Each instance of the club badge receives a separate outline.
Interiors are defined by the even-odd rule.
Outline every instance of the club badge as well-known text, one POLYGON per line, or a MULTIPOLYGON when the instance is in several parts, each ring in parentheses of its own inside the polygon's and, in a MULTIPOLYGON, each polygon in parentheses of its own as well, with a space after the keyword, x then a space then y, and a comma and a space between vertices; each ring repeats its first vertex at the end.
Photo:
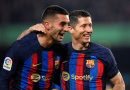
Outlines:
POLYGON ((94 60, 86 60, 86 67, 90 68, 94 68, 95 65, 94 60))
POLYGON ((57 56, 55 62, 55 69, 58 69, 60 65, 60 56, 57 56))

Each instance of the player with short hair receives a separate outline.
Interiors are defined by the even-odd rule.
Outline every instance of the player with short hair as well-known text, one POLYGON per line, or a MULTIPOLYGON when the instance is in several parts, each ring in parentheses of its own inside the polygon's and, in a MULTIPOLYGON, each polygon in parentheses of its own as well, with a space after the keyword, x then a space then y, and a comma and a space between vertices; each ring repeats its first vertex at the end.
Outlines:
POLYGON ((92 19, 90 13, 84 10, 73 10, 69 15, 70 22, 69 31, 72 37, 72 42, 65 44, 66 49, 68 53, 67 52, 68 59, 62 63, 61 74, 62 72, 61 79, 61 90, 105 90, 106 88, 106 80, 109 78, 113 85, 113 90, 125 90, 125 87, 123 79, 119 70, 117 66, 117 64, 114 58, 114 57, 109 49, 97 44, 90 42, 90 38, 92 34, 93 31, 92 26, 92 19))
POLYGON ((59 68, 60 64, 64 57, 64 49, 62 44, 58 42, 61 42, 64 36, 64 35, 67 31, 69 21, 68 16, 68 12, 63 8, 59 6, 55 5, 50 5, 52 6, 47 7, 43 13, 42 18, 42 24, 43 24, 46 31, 46 34, 41 33, 37 32, 34 32, 27 35, 21 39, 14 42, 14 43, 10 48, 4 60, 3 67, 0 73, 0 89, 3 90, 9 90, 9 85, 12 79, 13 79, 13 81, 11 85, 11 90, 47 90, 51 89, 51 85, 55 75, 59 68))

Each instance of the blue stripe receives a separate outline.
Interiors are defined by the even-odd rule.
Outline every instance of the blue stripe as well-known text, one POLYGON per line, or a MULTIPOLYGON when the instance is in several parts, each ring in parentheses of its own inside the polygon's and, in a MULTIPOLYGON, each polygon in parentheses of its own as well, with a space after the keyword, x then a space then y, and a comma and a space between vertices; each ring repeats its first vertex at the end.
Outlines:
POLYGON ((43 51, 42 54, 42 67, 41 78, 39 82, 39 86, 40 88, 44 88, 45 84, 45 81, 42 79, 46 77, 46 72, 48 72, 48 52, 47 51, 43 51))
POLYGON ((21 90, 23 90, 23 88, 26 88, 27 84, 27 80, 30 69, 31 65, 31 58, 33 57, 29 57, 25 62, 22 69, 21 78, 21 86, 20 84, 21 90))
POLYGON ((75 77, 76 73, 76 69, 77 55, 79 54, 75 53, 72 53, 71 58, 70 56, 69 67, 70 81, 69 79, 70 85, 70 90, 76 90, 76 80, 74 79, 72 79, 71 75, 74 75, 75 77))
POLYGON ((92 67, 90 70, 90 78, 93 77, 89 84, 90 90, 96 90, 96 82, 97 70, 97 58, 95 56, 91 56, 91 60, 94 60, 95 65, 93 69, 92 67))

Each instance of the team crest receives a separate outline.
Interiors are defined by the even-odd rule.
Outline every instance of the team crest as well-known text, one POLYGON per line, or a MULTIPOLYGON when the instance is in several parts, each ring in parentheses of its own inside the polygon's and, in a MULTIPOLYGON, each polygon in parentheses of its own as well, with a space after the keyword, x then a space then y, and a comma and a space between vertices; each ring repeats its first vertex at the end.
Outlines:
POLYGON ((61 57, 57 56, 55 62, 55 69, 58 69, 60 65, 60 58, 61 57))
POLYGON ((95 65, 94 60, 86 60, 86 67, 90 68, 94 68, 95 65))

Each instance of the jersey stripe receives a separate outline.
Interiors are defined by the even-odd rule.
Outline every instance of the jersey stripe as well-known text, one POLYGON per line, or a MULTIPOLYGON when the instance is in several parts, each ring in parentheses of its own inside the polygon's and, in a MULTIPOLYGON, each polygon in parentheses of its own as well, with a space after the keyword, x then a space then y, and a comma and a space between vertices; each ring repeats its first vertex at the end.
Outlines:
POLYGON ((36 53, 32 55, 31 63, 30 70, 28 74, 27 84, 26 89, 27 90, 32 90, 33 88, 33 81, 31 79, 31 75, 36 72, 37 66, 33 67, 35 66, 32 66, 37 64, 37 54, 36 53), (32 70, 33 68, 33 72, 32 70))
POLYGON ((103 63, 101 62, 97 59, 97 74, 96 81, 97 79, 96 84, 97 90, 102 90, 102 78, 104 67, 103 63))
POLYGON ((21 76, 21 85, 20 83, 21 90, 23 89, 21 88, 25 88, 27 84, 26 81, 27 83, 27 77, 29 72, 27 71, 29 71, 26 67, 29 67, 30 69, 31 63, 31 57, 29 57, 25 62, 22 69, 21 76), (28 65, 29 66, 27 66, 27 65, 28 65))
POLYGON ((77 55, 79 54, 75 53, 72 53, 71 57, 70 58, 69 67, 70 81, 69 80, 70 84, 70 90, 75 90, 76 88, 76 81, 73 77, 73 80, 71 76, 74 75, 75 77, 76 73, 76 69, 77 55))
POLYGON ((88 77, 90 74, 90 68, 88 68, 86 64, 87 64, 87 60, 90 60, 90 56, 89 58, 87 54, 85 54, 84 59, 83 74, 84 75, 83 84, 83 90, 90 90, 89 86, 89 82, 88 77))
POLYGON ((83 75, 83 71, 84 59, 84 54, 82 54, 78 53, 76 67, 76 76, 79 76, 74 78, 78 78, 78 80, 76 80, 76 89, 79 90, 83 90, 83 80, 82 79, 83 75))
POLYGON ((30 69, 28 74, 27 83, 26 89, 28 90, 28 89, 32 90, 33 88, 33 82, 31 78, 31 75, 36 72, 37 67, 33 67, 33 64, 35 64, 36 66, 37 62, 37 54, 35 54, 37 53, 33 54, 31 60, 31 64, 30 69), (32 73, 31 69, 34 69, 32 73))
POLYGON ((30 57, 26 60, 23 66, 21 74, 21 81, 20 85, 21 89, 26 88, 29 78, 28 76, 30 76, 30 72, 29 72, 31 67, 32 61, 32 57, 33 57, 34 60, 35 53, 34 55, 30 57), (28 66, 29 68, 30 69, 27 68, 28 66), (26 79, 25 80, 25 78, 26 78, 26 79))
POLYGON ((90 78, 92 78, 92 80, 90 80, 89 84, 90 90, 96 90, 96 82, 97 70, 97 58, 95 56, 91 56, 91 60, 94 60, 94 64, 95 64, 94 68, 90 68, 90 78))
POLYGON ((42 51, 42 69, 43 73, 42 71, 40 75, 41 75, 41 78, 39 82, 39 86, 40 88, 44 88, 45 84, 45 77, 46 79, 45 75, 46 77, 46 73, 48 70, 48 52, 46 51, 42 51))
MULTIPOLYGON (((62 84, 61 90, 66 90, 65 81, 63 80, 62 73, 61 74, 61 86, 62 84)), ((61 65, 61 72, 63 72, 63 62, 61 65)))
POLYGON ((48 71, 47 72, 49 73, 46 74, 46 78, 48 78, 48 80, 45 80, 45 87, 43 88, 49 88, 50 84, 50 80, 49 79, 53 78, 51 76, 53 72, 53 52, 52 51, 48 51, 48 71))

